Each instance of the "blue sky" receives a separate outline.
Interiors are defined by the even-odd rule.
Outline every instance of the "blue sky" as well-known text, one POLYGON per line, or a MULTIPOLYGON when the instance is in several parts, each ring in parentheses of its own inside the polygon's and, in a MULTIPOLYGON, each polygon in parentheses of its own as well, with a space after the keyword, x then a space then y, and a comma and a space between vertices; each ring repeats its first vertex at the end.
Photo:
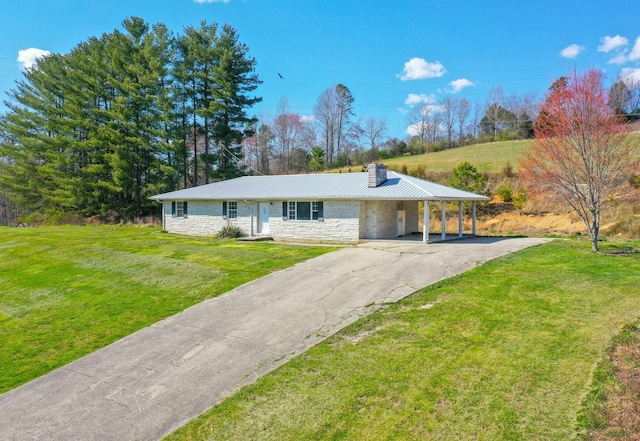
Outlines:
POLYGON ((553 79, 577 69, 598 68, 606 72, 609 82, 621 75, 634 75, 640 82, 640 0, 595 1, 591 0, 486 1, 472 0, 461 1, 373 0, 368 1, 242 0, 211 1, 203 0, 94 0, 4 0, 0 18, 0 91, 5 92, 12 88, 35 49, 64 54, 89 37, 112 31, 127 17, 140 16, 150 23, 162 22, 177 33, 188 25, 198 26, 200 21, 228 23, 238 30, 241 41, 250 47, 250 55, 257 60, 257 72, 263 83, 256 92, 264 100, 252 110, 267 119, 277 113, 280 101, 286 96, 290 111, 310 116, 320 92, 340 82, 350 89, 355 99, 355 112, 360 118, 383 117, 388 120, 389 136, 406 137, 407 111, 417 104, 440 100, 446 93, 483 104, 493 86, 502 85, 505 95, 536 92, 541 98, 553 79))

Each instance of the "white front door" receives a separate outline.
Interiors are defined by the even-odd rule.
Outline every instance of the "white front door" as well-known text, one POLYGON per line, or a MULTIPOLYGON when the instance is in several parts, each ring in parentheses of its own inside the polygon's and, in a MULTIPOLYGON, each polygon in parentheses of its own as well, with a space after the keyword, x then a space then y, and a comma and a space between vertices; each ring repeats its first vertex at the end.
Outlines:
POLYGON ((259 202, 259 234, 269 234, 269 222, 270 202, 259 202))

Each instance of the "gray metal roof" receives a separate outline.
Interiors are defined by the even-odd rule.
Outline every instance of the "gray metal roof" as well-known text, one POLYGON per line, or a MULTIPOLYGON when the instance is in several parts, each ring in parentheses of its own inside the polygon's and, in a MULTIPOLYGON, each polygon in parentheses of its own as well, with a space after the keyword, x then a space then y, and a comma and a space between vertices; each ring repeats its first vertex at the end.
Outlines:
POLYGON ((159 201, 168 200, 342 200, 382 200, 481 201, 489 200, 488 197, 442 185, 389 170, 386 182, 375 188, 368 188, 368 173, 313 174, 291 175, 247 176, 153 196, 150 198, 159 201))

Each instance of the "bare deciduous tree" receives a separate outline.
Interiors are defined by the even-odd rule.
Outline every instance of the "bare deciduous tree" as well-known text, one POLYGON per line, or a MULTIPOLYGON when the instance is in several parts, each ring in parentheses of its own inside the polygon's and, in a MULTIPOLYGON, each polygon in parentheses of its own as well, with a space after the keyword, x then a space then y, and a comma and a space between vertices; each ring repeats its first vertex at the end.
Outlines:
POLYGON ((598 236, 600 228, 600 217, 604 206, 621 193, 630 175, 638 166, 638 158, 633 156, 624 125, 608 105, 608 97, 603 85, 603 73, 593 69, 583 74, 575 72, 570 76, 556 82, 548 94, 535 128, 536 141, 520 165, 520 175, 529 188, 548 197, 560 199, 572 207, 584 223, 590 235, 593 251, 598 252, 598 236))
POLYGON ((439 131, 439 124, 440 118, 437 112, 438 107, 431 104, 425 104, 414 108, 409 115, 408 121, 411 128, 423 143, 434 143, 439 131))
POLYGON ((465 136, 464 133, 464 129, 467 123, 468 118, 471 110, 471 103, 467 100, 463 98, 459 101, 456 114, 456 119, 458 126, 458 139, 459 145, 464 145, 465 136))
POLYGON ((440 114, 442 122, 446 131, 447 141, 447 148, 453 147, 453 129, 456 123, 457 108, 458 109, 460 100, 456 98, 449 95, 446 95, 443 99, 440 104, 440 114))
POLYGON ((336 157, 343 153, 339 151, 349 129, 350 116, 353 116, 353 103, 354 99, 347 87, 341 84, 339 84, 323 91, 314 107, 314 113, 317 123, 321 130, 321 142, 324 146, 326 153, 326 164, 331 167, 336 157))
POLYGON ((370 149, 376 149, 381 142, 386 133, 387 129, 387 120, 383 117, 379 118, 371 117, 364 121, 364 125, 363 129, 367 138, 367 140, 370 149))
POLYGON ((498 85, 493 87, 490 91, 485 107, 485 117, 491 124, 493 128, 493 138, 497 137, 498 130, 502 121, 501 109, 504 103, 504 94, 502 86, 498 85))
POLYGON ((288 173, 292 170, 294 159, 294 153, 300 146, 304 130, 304 125, 300 116, 296 113, 290 113, 288 107, 288 101, 284 97, 281 102, 279 114, 274 121, 272 129, 274 136, 276 151, 279 161, 279 172, 284 173, 288 173))

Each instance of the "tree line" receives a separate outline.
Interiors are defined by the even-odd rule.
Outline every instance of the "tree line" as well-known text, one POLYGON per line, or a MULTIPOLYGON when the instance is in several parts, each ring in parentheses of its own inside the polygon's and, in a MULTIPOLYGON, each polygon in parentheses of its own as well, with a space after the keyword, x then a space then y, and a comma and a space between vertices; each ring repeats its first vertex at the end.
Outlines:
MULTIPOLYGON (((374 161, 400 156, 422 154, 482 142, 532 138, 542 103, 536 93, 506 95, 500 85, 493 87, 484 102, 472 103, 466 99, 447 94, 438 101, 430 101, 414 106, 407 116, 407 124, 410 134, 403 139, 388 136, 388 123, 385 117, 358 117, 354 112, 355 98, 346 85, 338 84, 323 90, 316 103, 312 115, 304 116, 290 110, 287 100, 283 98, 274 118, 259 117, 252 137, 245 139, 243 149, 245 161, 254 172, 265 174, 296 173, 319 171, 326 168, 355 167, 374 161)), ((628 78, 615 80, 608 93, 610 108, 627 120, 640 119, 640 82, 628 78)))
POLYGON ((148 199, 151 195, 237 176, 244 173, 241 146, 255 122, 246 111, 261 99, 251 95, 260 83, 255 71, 256 61, 248 55, 248 47, 239 41, 236 30, 228 25, 201 23, 199 27, 186 27, 183 33, 175 35, 163 24, 149 25, 141 18, 134 17, 123 20, 123 28, 82 42, 67 54, 47 56, 25 72, 6 102, 8 110, 0 119, 0 185, 24 211, 55 217, 66 213, 125 219, 153 212, 155 204, 148 199))
MULTIPOLYGON (((248 110, 262 98, 252 95, 261 82, 255 72, 256 62, 231 26, 203 22, 176 35, 163 24, 150 25, 139 17, 124 19, 122 29, 83 41, 66 55, 56 54, 40 59, 36 66, 26 71, 5 103, 9 110, 0 117, 0 187, 4 199, 18 205, 24 213, 43 214, 54 219, 68 213, 124 220, 153 213, 155 205, 148 196, 168 191, 190 187, 247 174, 276 174, 320 171, 327 168, 359 166, 379 159, 436 151, 480 142, 533 137, 541 103, 534 93, 505 95, 500 85, 493 88, 484 103, 474 103, 450 94, 437 101, 423 97, 407 116, 408 136, 403 139, 388 136, 388 121, 383 117, 358 117, 355 113, 355 98, 346 84, 331 85, 320 94, 310 116, 292 111, 284 97, 274 118, 249 116, 248 110)), ((619 78, 610 88, 608 106, 630 119, 640 115, 640 83, 619 78)))
POLYGON ((315 104, 312 115, 304 116, 290 110, 286 98, 282 99, 276 116, 271 118, 259 117, 252 136, 245 139, 243 149, 245 161, 254 172, 265 174, 294 173, 318 171, 328 168, 359 166, 377 160, 406 155, 421 154, 486 141, 529 138, 533 136, 532 124, 537 116, 539 104, 534 94, 505 96, 500 85, 493 89, 486 103, 473 105, 468 100, 448 95, 438 102, 424 103, 414 107, 407 117, 409 135, 403 139, 388 136, 388 123, 385 117, 358 117, 354 111, 355 98, 345 84, 337 84, 324 90, 315 104))

